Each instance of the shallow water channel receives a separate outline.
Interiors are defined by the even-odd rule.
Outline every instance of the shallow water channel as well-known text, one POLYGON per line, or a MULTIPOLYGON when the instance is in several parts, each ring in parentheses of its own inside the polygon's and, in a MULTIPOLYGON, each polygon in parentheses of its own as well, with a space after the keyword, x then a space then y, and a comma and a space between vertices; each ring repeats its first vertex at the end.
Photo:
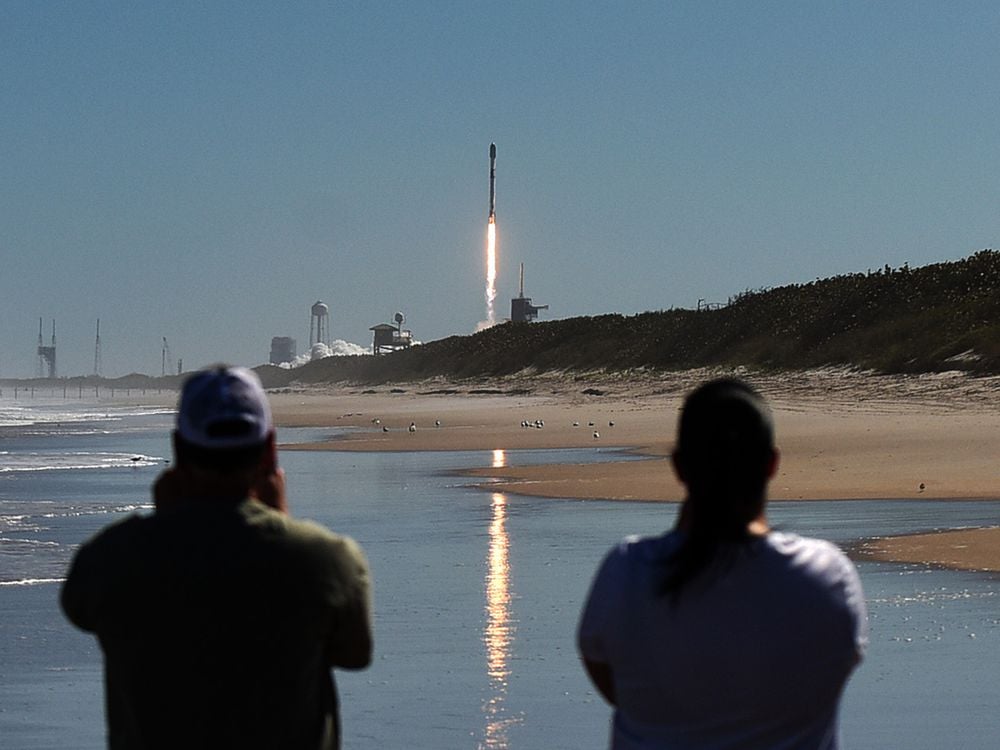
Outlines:
MULTIPOLYGON (((675 508, 668 505, 539 499, 476 490, 452 471, 470 466, 608 460, 619 455, 605 449, 536 452, 390 453, 371 454, 283 452, 293 514, 318 520, 359 540, 369 556, 375 582, 376 656, 372 668, 358 673, 338 672, 346 748, 605 748, 610 711, 590 687, 579 665, 573 643, 576 620, 593 571, 607 548, 629 533, 657 533, 672 524, 675 508)), ((891 748, 994 748, 997 742, 1000 684, 994 673, 1000 652, 1000 579, 991 575, 863 562, 859 567, 871 611, 871 645, 867 659, 848 685, 842 712, 843 746, 891 748)), ((40 582, 0 585, 0 735, 6 748, 103 747, 100 652, 94 639, 71 628, 56 609, 58 583, 43 580, 58 576, 75 544, 146 497, 157 466, 136 470, 67 472, 41 482, 45 497, 25 495, 28 483, 0 482, 0 511, 30 516, 17 538, 39 543, 24 548, 17 560, 22 581, 37 577, 40 582)), ((867 502, 774 504, 771 523, 797 533, 826 537, 843 544, 865 537, 941 528, 995 524, 1000 516, 1000 502, 867 502)), ((155 457, 167 455, 163 432, 139 432, 128 438, 131 451, 155 457)), ((315 431, 288 431, 284 439, 313 439, 315 431)))

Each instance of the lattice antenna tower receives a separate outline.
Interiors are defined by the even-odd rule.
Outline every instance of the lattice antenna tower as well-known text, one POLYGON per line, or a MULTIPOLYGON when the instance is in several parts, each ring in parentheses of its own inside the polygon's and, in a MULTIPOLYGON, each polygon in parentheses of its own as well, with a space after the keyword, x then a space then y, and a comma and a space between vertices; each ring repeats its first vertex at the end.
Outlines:
POLYGON ((94 376, 100 377, 102 368, 101 353, 100 321, 101 319, 97 319, 95 344, 94 363, 94 376))
POLYGON ((36 374, 40 379, 44 373, 44 360, 42 356, 42 352, 44 344, 42 328, 43 330, 43 320, 40 316, 39 321, 39 326, 37 346, 37 353, 38 357, 37 361, 36 374))

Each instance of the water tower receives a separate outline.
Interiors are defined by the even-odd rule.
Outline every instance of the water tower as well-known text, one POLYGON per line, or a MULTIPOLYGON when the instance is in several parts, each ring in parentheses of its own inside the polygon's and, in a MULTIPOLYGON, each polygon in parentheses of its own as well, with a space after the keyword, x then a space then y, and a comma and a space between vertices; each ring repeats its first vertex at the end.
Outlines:
POLYGON ((327 305, 320 301, 318 301, 312 305, 311 312, 310 337, 310 347, 318 342, 329 346, 329 309, 327 305))

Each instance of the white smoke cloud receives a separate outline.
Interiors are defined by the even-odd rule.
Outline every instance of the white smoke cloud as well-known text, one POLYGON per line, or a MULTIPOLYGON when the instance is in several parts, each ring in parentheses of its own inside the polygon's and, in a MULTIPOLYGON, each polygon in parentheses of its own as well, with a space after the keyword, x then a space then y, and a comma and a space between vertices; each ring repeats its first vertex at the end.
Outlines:
POLYGON ((312 361, 334 356, 348 356, 369 354, 370 352, 368 348, 342 340, 335 340, 329 345, 321 343, 314 343, 309 352, 300 355, 291 362, 283 363, 277 366, 287 369, 297 368, 312 361))

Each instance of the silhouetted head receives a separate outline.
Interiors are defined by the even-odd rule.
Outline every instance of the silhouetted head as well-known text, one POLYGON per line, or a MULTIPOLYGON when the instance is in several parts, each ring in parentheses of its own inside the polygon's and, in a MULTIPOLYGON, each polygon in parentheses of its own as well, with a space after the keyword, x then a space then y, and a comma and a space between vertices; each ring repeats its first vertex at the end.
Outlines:
POLYGON ((737 379, 725 378, 711 381, 701 386, 687 397, 679 420, 674 462, 679 476, 693 495, 737 496, 750 500, 762 495, 773 470, 775 457, 773 421, 770 412, 762 397, 749 385, 737 379))
POLYGON ((680 416, 676 446, 672 458, 677 475, 688 491, 678 522, 683 534, 682 542, 667 561, 661 591, 677 599, 682 588, 708 568, 714 560, 731 558, 734 546, 753 539, 753 522, 763 521, 766 485, 776 468, 777 460, 771 415, 762 397, 752 388, 741 380, 727 378, 710 381, 687 396, 680 416))
POLYGON ((220 366, 196 373, 186 380, 182 390, 174 435, 174 446, 178 464, 191 465, 201 469, 221 474, 244 472, 256 468, 273 436, 273 425, 267 397, 256 374, 245 368, 220 366))

